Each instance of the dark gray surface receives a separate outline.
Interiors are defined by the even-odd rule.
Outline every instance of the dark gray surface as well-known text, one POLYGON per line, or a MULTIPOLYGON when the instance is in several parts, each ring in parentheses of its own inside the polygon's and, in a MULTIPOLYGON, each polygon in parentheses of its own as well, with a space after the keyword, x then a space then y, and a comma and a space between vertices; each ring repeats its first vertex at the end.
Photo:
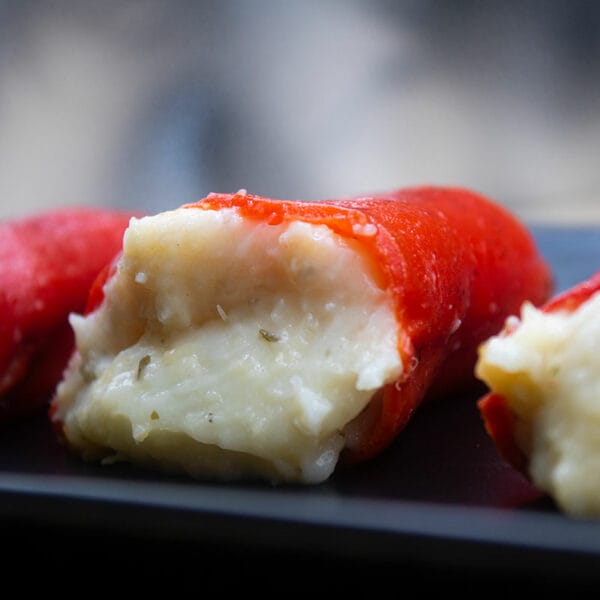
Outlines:
MULTIPOLYGON (((595 579, 600 553, 600 523, 574 520, 560 514, 548 500, 539 497, 523 478, 500 460, 482 427, 475 406, 476 393, 470 398, 453 398, 420 411, 388 452, 367 464, 338 472, 321 486, 272 486, 256 483, 218 484, 150 473, 124 465, 104 467, 82 463, 58 445, 45 417, 0 432, 0 525, 15 539, 23 539, 23 531, 33 536, 69 537, 74 546, 109 540, 113 551, 135 540, 137 547, 184 548, 184 552, 219 548, 266 560, 306 557, 343 564, 358 560, 365 564, 470 572, 572 577, 587 581, 595 579)), ((600 251, 600 233, 592 229, 533 228, 541 250, 555 268, 558 289, 564 289, 594 272, 600 251)))
POLYGON ((587 278, 600 268, 600 227, 596 226, 573 228, 566 228, 559 226, 533 226, 532 229, 541 251, 553 267, 556 279, 556 285, 557 291, 561 291, 587 278))

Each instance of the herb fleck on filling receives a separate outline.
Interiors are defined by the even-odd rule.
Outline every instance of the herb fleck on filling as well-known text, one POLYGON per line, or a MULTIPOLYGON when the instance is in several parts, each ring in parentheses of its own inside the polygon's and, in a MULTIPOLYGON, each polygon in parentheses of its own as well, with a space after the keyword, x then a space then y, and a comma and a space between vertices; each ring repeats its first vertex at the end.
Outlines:
POLYGON ((259 332, 259 333, 263 339, 269 342, 275 342, 280 341, 280 337, 277 335, 266 330, 260 327, 259 332))

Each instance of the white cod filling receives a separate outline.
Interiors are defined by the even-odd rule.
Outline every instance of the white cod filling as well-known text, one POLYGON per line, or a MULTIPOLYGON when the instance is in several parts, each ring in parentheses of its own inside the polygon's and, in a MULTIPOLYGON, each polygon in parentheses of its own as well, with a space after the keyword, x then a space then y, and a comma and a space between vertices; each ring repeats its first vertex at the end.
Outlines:
POLYGON ((517 441, 529 458, 530 474, 534 483, 553 497, 561 509, 574 516, 600 516, 600 294, 597 294, 573 312, 544 313, 530 305, 523 306, 519 327, 511 334, 492 338, 482 346, 476 372, 495 391, 505 396, 518 419, 517 441))
POLYGON ((356 242, 337 235, 327 227, 298 222, 270 225, 242 217, 233 209, 219 210, 179 209, 132 221, 124 237, 124 251, 115 276, 106 287, 105 303, 88 317, 71 315, 78 349, 56 394, 57 418, 63 421, 68 442, 88 459, 126 460, 189 473, 195 477, 250 478, 311 483, 322 482, 332 474, 345 443, 344 427, 359 415, 381 387, 399 378, 403 368, 398 350, 398 327, 391 296, 381 285, 381 275, 356 242))

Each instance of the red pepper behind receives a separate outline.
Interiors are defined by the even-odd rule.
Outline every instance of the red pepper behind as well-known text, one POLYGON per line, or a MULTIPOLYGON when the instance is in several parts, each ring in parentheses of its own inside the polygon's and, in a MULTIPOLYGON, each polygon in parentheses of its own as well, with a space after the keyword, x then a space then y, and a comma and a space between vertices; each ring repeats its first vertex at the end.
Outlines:
POLYGON ((68 320, 69 313, 83 311, 91 284, 101 270, 121 248, 123 234, 133 214, 119 211, 79 208, 67 208, 47 212, 20 219, 0 223, 0 423, 33 414, 45 407, 53 390, 60 378, 73 347, 73 336, 68 320))
POLYGON ((380 268, 385 285, 395 298, 399 337, 399 349, 405 368, 401 380, 386 386, 376 401, 371 402, 368 415, 363 415, 362 423, 369 423, 369 430, 358 435, 356 444, 346 450, 345 460, 353 462, 370 458, 387 447, 426 397, 454 393, 475 383, 473 371, 478 344, 500 329, 506 317, 516 311, 525 299, 537 305, 547 301, 552 289, 552 275, 526 227, 502 207, 471 191, 453 188, 421 187, 369 197, 319 202, 279 201, 246 194, 214 194, 186 207, 192 209, 218 209, 235 207, 242 216, 273 224, 296 220, 325 225, 344 237, 357 239, 380 268))
MULTIPOLYGON (((505 396, 491 391, 479 400, 478 407, 488 433, 494 442, 501 456, 510 464, 525 475, 527 470, 528 459, 516 443, 514 436, 515 417, 511 411, 505 396)), ((600 270, 588 279, 557 295, 541 307, 542 312, 551 313, 562 311, 573 312, 583 303, 600 290, 600 270)))

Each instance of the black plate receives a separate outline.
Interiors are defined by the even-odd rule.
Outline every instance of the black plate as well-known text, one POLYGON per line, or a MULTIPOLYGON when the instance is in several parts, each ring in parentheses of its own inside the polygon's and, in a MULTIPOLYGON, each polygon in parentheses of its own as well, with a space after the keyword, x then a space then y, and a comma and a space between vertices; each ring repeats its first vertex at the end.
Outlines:
MULTIPOLYGON (((56 440, 44 416, 0 432, 0 522, 13 541, 43 534, 77 545, 103 542, 133 552, 157 546, 186 554, 201 549, 204 557, 226 556, 229 563, 241 555, 258 561, 290 559, 296 566, 300 560, 326 561, 328 565, 385 565, 409 570, 412 575, 440 568, 445 573, 475 572, 569 577, 594 578, 600 559, 600 523, 572 519, 562 515, 499 457, 484 431, 474 403, 478 394, 423 407, 388 451, 370 463, 336 473, 327 483, 312 487, 208 483, 151 473, 125 465, 101 466, 85 464, 66 453, 56 440)), ((600 232, 590 229, 533 227, 541 249, 555 268, 557 289, 562 290, 592 274, 600 264, 600 232)))

